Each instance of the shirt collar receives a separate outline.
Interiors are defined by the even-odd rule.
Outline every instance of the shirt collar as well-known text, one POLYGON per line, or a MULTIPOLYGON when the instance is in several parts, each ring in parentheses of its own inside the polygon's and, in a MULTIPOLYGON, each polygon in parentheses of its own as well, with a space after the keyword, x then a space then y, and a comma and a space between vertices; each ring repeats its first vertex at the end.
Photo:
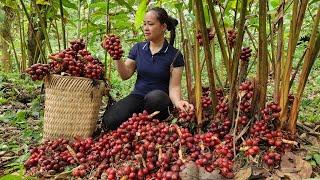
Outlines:
MULTIPOLYGON (((158 53, 166 53, 169 47, 169 44, 167 40, 165 38, 163 45, 161 49, 158 53)), ((143 45, 142 49, 148 51, 146 50, 151 50, 149 49, 150 43, 150 41, 148 41, 143 45)))

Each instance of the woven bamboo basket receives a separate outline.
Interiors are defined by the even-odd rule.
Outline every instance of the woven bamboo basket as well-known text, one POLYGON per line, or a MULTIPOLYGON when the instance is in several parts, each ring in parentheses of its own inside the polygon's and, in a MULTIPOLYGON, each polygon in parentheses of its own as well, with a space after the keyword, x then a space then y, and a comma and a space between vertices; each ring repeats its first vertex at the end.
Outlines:
POLYGON ((43 139, 56 139, 62 137, 68 139, 72 139, 75 137, 90 137, 95 130, 100 107, 102 100, 102 95, 105 89, 105 85, 103 81, 99 81, 95 86, 92 80, 87 78, 56 75, 50 75, 45 80, 45 98, 44 121, 43 139))

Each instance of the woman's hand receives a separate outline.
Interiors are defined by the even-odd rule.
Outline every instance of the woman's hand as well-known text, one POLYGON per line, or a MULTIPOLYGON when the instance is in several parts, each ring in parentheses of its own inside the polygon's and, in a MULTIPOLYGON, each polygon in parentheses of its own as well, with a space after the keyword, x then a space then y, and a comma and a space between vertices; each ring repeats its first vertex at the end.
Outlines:
POLYGON ((177 108, 182 111, 189 112, 194 110, 194 106, 186 101, 184 100, 180 100, 175 104, 176 108, 177 108))

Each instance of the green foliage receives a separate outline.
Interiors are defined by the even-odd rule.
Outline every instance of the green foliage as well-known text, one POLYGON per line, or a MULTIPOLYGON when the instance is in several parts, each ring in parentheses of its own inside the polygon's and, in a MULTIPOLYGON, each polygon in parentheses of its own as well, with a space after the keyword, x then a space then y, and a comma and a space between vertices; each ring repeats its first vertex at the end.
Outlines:
POLYGON ((144 16, 146 12, 147 6, 147 0, 141 0, 139 5, 138 8, 138 9, 135 16, 135 21, 134 26, 137 31, 141 26, 142 25, 144 16))
POLYGON ((320 167, 320 152, 312 151, 314 152, 308 153, 310 154, 306 156, 305 159, 310 162, 312 166, 316 166, 320 167))

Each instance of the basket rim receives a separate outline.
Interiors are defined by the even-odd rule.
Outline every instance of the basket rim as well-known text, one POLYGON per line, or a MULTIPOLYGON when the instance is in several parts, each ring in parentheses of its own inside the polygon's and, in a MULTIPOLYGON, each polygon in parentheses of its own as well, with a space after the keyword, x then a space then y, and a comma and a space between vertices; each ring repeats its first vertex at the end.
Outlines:
MULTIPOLYGON (((49 74, 51 75, 46 76, 50 78, 50 76, 54 76, 62 78, 73 79, 77 79, 88 80, 92 81, 93 79, 88 78, 84 77, 71 76, 67 76, 55 74, 49 74)), ((100 80, 94 79, 101 82, 103 82, 103 80, 100 80)))

